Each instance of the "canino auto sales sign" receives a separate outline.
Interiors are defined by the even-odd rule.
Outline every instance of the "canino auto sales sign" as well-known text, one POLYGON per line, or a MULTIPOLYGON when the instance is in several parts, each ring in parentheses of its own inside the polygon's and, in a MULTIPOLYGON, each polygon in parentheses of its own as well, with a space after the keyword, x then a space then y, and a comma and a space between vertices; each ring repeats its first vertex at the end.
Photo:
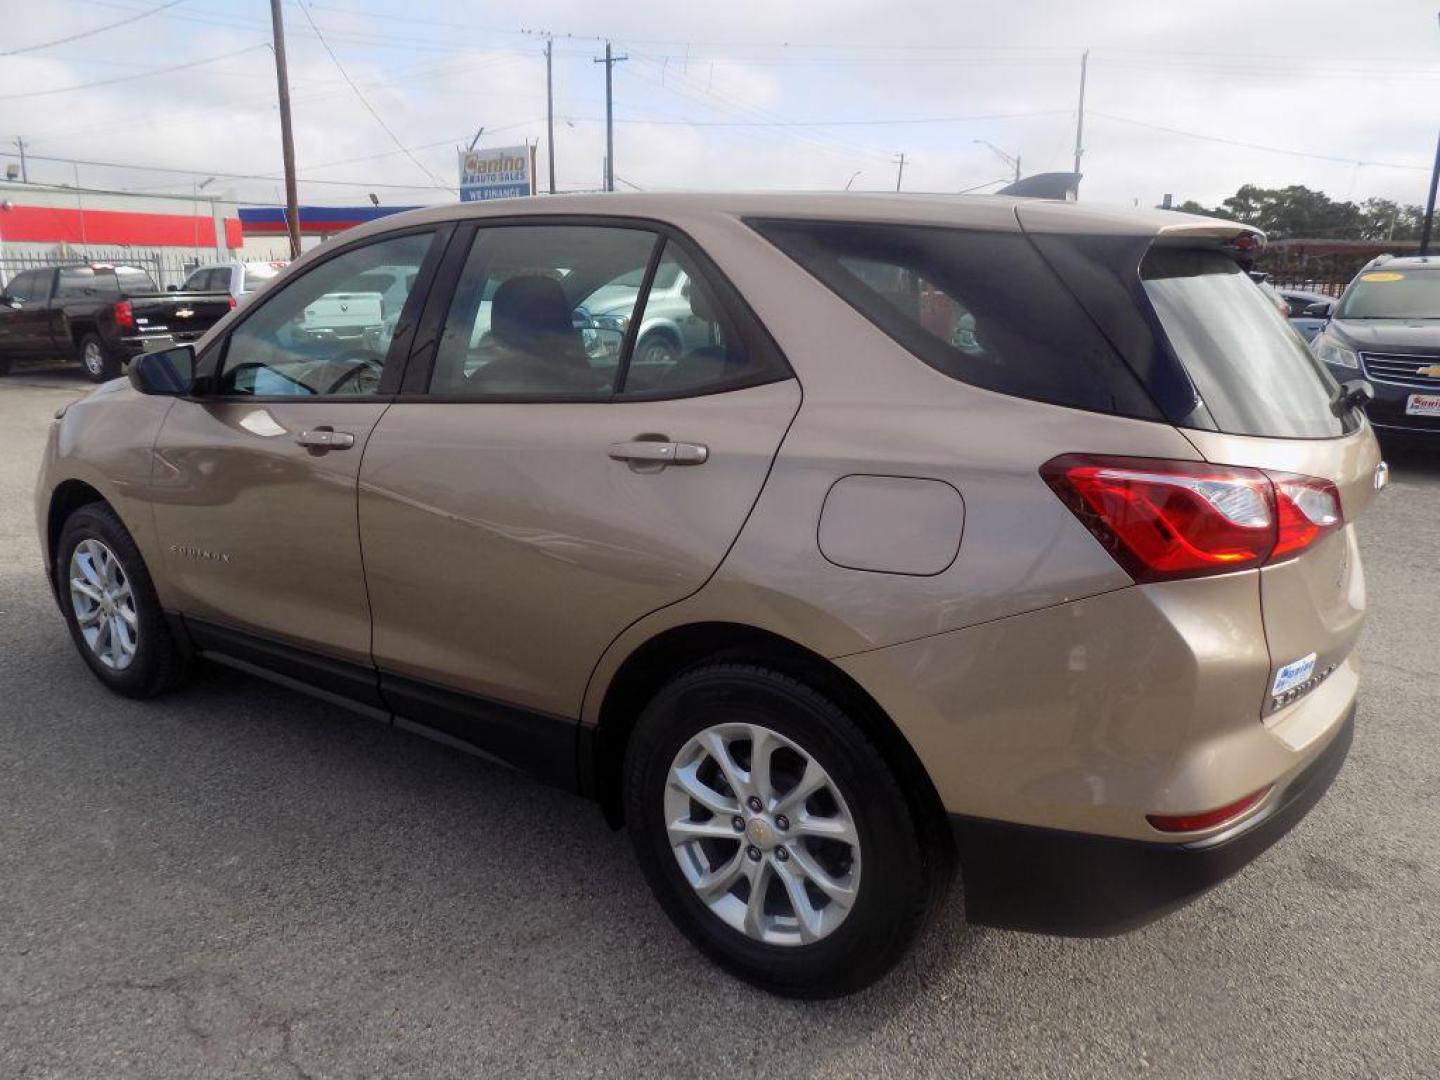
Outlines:
POLYGON ((459 156, 461 201, 474 201, 527 196, 533 193, 533 176, 531 151, 527 146, 506 148, 462 151, 459 156))

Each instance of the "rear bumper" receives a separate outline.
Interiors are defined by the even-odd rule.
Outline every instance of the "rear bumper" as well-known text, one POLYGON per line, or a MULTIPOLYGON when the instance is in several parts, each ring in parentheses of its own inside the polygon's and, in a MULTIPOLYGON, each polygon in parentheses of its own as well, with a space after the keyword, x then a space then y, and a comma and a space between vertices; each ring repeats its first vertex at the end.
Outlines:
POLYGON ((1265 810, 1230 835, 1194 844, 1159 843, 1071 832, 951 815, 950 821, 960 859, 968 917, 972 923, 1027 931, 1082 936, 1108 936, 1137 928, 1186 903, 1238 871, 1282 837, 1320 800, 1342 767, 1353 738, 1354 704, 1326 747, 1284 789, 1265 810))

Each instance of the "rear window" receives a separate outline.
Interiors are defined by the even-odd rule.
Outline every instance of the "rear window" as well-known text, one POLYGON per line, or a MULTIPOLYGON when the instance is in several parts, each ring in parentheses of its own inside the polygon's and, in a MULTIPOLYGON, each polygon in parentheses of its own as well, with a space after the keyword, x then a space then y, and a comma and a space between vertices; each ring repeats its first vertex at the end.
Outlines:
POLYGON ((1133 374, 1022 234, 888 224, 756 221, 752 226, 925 364, 955 379, 996 392, 1094 411, 1153 418, 1158 411, 1133 374))
POLYGON ((120 291, 126 294, 132 294, 158 291, 157 287, 147 271, 140 268, 127 266, 116 266, 113 271, 117 279, 120 291))
POLYGON ((1362 273, 1347 290, 1336 314, 1339 319, 1440 319, 1440 270, 1392 270, 1383 268, 1362 273))
POLYGON ((1235 434, 1272 437, 1315 438, 1341 436, 1354 428, 1353 417, 1337 417, 1331 407, 1338 394, 1338 385, 1287 322, 1233 260, 1220 252, 1152 248, 1140 265, 1143 286, 1172 348, 1185 368, 1219 431, 1235 434))

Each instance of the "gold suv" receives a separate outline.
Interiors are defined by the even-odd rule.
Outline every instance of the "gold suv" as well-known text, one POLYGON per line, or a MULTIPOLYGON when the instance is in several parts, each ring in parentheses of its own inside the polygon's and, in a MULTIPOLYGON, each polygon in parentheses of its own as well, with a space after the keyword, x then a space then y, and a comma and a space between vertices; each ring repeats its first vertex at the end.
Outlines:
POLYGON ((1231 222, 992 197, 627 195, 443 206, 394 216, 313 250, 194 346, 146 355, 54 421, 36 506, 49 575, 81 657, 111 690, 143 698, 173 687, 195 656, 227 663, 492 757, 597 800, 610 822, 628 827, 646 877, 676 926, 728 970, 779 993, 822 997, 856 990, 888 970, 914 941, 958 867, 971 922, 1074 934, 1114 934, 1186 901, 1253 858, 1312 807, 1340 768, 1351 739, 1365 593, 1354 527, 1387 476, 1362 410, 1366 385, 1334 381, 1236 263, 1264 237, 1231 222))

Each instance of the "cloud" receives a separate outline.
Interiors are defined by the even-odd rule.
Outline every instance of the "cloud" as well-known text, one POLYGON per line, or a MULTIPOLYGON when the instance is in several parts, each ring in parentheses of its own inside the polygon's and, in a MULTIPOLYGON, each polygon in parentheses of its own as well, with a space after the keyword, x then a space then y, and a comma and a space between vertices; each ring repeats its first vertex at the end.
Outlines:
MULTIPOLYGON (((891 3, 839 0, 827 4, 740 0, 723 5, 550 2, 400 4, 394 0, 319 0, 308 9, 369 103, 434 175, 453 183, 456 148, 484 124, 484 146, 544 140, 544 66, 540 30, 574 33, 555 41, 557 175, 564 189, 599 185, 604 151, 602 42, 584 35, 609 35, 629 59, 615 68, 616 173, 645 188, 839 188, 857 171, 856 188, 891 188, 903 152, 906 189, 952 191, 998 179, 1008 171, 979 138, 1021 157, 1026 172, 1070 168, 1081 51, 1091 47, 1082 196, 1095 201, 1155 203, 1167 192, 1213 204, 1245 182, 1318 186, 1336 198, 1386 197, 1422 203, 1435 136, 1424 107, 1440 81, 1440 65, 1417 47, 1436 32, 1429 0, 1404 0, 1381 7, 1328 0, 1308 6, 1303 20, 1346 49, 1317 51, 1298 33, 1293 9, 1232 0, 1183 5, 1130 2, 891 3), (1113 117, 1230 140, 1342 158, 1324 161, 1154 130, 1113 117), (829 125, 812 121, 917 120, 936 122, 829 125), (1413 164, 1395 170, 1355 161, 1413 164)), ((35 155, 204 171, 198 176, 80 166, 85 184, 182 191, 212 172, 280 175, 273 58, 263 49, 211 65, 69 94, 0 100, 0 136, 27 138, 35 155)), ((293 3, 286 6, 298 158, 306 202, 356 202, 375 189, 390 203, 447 199, 394 144, 356 97, 293 3)), ((0 68, 0 96, 123 76, 269 41, 264 11, 204 0, 86 40, 8 59, 0 68)), ((56 0, 19 7, 6 24, 15 47, 109 22, 149 0, 56 0)), ((227 179, 215 184, 244 200, 275 200, 276 181, 227 179)), ((34 160, 31 178, 71 182, 72 165, 34 160)))

